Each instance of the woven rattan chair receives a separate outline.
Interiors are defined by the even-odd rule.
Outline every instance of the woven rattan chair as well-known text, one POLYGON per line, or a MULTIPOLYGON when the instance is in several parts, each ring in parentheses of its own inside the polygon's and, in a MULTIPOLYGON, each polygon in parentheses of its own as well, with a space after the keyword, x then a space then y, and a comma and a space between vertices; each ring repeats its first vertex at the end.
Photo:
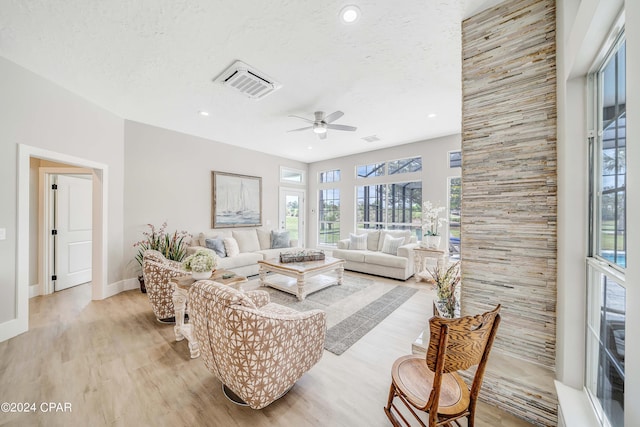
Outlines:
POLYGON ((404 356, 396 360, 392 368, 392 382, 385 412, 394 426, 402 426, 397 416, 407 425, 411 425, 393 402, 397 397, 416 418, 420 425, 432 427, 444 425, 454 422, 459 426, 458 419, 466 417, 468 426, 473 427, 476 405, 483 378, 487 360, 500 322, 500 304, 494 310, 480 315, 451 319, 436 317, 430 318, 430 339, 426 357, 417 355, 404 356), (470 389, 456 372, 478 365, 470 389), (418 416, 415 410, 428 412, 428 424, 424 423, 418 416))

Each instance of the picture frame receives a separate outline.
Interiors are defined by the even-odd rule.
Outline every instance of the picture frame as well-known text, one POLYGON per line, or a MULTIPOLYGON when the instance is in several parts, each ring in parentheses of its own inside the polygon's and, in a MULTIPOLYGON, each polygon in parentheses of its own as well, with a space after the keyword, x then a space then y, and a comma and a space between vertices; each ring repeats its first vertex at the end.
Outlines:
POLYGON ((256 227, 262 225, 262 178, 259 177, 216 171, 212 171, 212 228, 256 227))

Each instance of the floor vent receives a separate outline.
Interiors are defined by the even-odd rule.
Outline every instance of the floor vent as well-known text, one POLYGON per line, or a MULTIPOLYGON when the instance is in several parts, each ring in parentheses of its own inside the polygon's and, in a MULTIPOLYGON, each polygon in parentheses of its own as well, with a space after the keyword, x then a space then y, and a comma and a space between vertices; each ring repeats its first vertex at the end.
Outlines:
POLYGON ((269 77, 244 63, 240 61, 236 61, 228 68, 219 75, 214 81, 222 83, 228 87, 252 99, 260 99, 283 86, 269 77))

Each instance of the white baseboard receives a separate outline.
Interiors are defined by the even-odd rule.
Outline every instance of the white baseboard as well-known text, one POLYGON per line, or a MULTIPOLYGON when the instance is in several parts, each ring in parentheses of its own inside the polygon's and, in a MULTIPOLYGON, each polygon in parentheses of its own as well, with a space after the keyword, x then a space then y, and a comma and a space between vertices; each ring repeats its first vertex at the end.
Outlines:
POLYGON ((34 298, 32 297, 38 296, 42 294, 41 290, 41 286, 39 284, 29 285, 29 298, 34 298))
POLYGON ((12 319, 0 324, 0 342, 5 341, 27 331, 28 329, 28 323, 26 320, 16 319, 12 319))
POLYGON ((104 298, 108 298, 122 292, 135 289, 139 289, 140 286, 137 278, 128 278, 108 285, 105 293, 104 298))

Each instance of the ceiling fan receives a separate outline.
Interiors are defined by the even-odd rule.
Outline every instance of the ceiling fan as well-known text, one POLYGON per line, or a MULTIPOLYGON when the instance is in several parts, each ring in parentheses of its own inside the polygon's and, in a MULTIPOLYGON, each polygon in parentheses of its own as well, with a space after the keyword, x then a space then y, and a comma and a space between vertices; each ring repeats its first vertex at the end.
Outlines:
POLYGON ((300 119, 311 124, 312 125, 296 129, 289 130, 288 132, 292 132, 301 131, 309 129, 313 129, 314 133, 318 134, 320 139, 326 139, 327 130, 329 129, 347 131, 356 131, 357 127, 345 125, 335 124, 332 123, 344 115, 343 111, 336 111, 326 116, 323 111, 317 111, 313 114, 315 115, 315 120, 308 119, 303 117, 292 115, 288 115, 291 117, 300 119))

